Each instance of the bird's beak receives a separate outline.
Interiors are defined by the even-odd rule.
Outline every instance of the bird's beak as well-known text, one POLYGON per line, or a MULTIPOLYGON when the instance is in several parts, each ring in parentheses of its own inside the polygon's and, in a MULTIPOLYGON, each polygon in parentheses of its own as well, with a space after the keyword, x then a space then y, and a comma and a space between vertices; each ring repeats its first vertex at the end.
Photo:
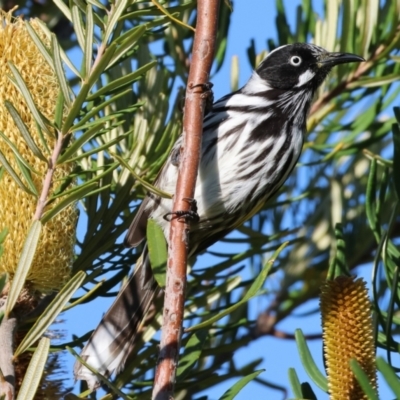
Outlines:
POLYGON ((321 55, 318 61, 319 67, 326 66, 332 67, 339 64, 354 62, 361 62, 366 60, 364 58, 354 54, 348 53, 333 52, 329 53, 328 52, 322 55, 321 55))

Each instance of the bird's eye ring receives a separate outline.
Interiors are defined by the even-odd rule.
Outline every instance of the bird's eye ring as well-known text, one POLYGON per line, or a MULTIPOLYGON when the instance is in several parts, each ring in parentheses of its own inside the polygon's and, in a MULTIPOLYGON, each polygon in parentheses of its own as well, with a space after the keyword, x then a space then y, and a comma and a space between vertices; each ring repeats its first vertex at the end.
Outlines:
POLYGON ((290 64, 297 67, 297 66, 301 65, 302 61, 301 57, 297 56, 292 56, 290 59, 290 64))

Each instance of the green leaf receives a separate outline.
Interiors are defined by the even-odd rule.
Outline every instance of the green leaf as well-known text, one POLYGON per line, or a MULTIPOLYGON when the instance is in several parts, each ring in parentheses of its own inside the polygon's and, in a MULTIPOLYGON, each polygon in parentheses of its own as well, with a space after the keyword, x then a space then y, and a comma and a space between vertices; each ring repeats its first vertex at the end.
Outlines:
POLYGON ((72 22, 72 18, 70 10, 68 6, 61 0, 53 0, 53 1, 56 5, 62 12, 68 20, 72 22))
POLYGON ((184 348, 184 352, 179 361, 179 365, 177 371, 177 380, 181 382, 187 377, 189 373, 193 368, 197 361, 199 361, 202 350, 206 339, 208 335, 208 330, 199 330, 191 335, 185 347, 184 348))
MULTIPOLYGON (((77 130, 84 130, 92 127, 93 126, 103 125, 107 122, 112 122, 113 120, 117 120, 126 114, 129 114, 129 116, 133 113, 131 112, 140 106, 136 104, 134 104, 130 109, 126 109, 120 110, 117 111, 106 115, 89 122, 78 128, 74 127, 72 127, 71 132, 75 132, 77 130)), ((112 130, 109 127, 108 131, 112 130)))
POLYGON ((133 28, 115 40, 119 46, 115 52, 109 63, 106 68, 108 70, 112 66, 118 62, 129 50, 135 46, 137 42, 143 35, 147 29, 147 25, 140 25, 134 28, 133 28))
POLYGON ((8 162, 3 153, 0 150, 0 162, 3 166, 5 170, 9 173, 14 180, 17 185, 25 192, 34 196, 35 196, 35 193, 34 193, 27 188, 22 182, 18 175, 11 166, 8 162))
MULTIPOLYGON (((350 362, 350 367, 353 372, 363 391, 367 396, 368 400, 379 400, 378 396, 376 391, 371 384, 367 375, 362 368, 359 363, 355 359, 351 359, 350 362)), ((397 384, 398 386, 398 381, 397 384)))
POLYGON ((377 163, 374 158, 371 162, 370 170, 368 178, 366 193, 366 214, 372 231, 373 231, 376 238, 379 242, 378 219, 375 208, 376 206, 376 192, 377 176, 376 178, 377 163))
MULTIPOLYGON (((20 153, 16 146, 4 133, 0 131, 0 136, 7 144, 15 155, 15 159, 19 167, 25 178, 25 170, 22 170, 21 165, 21 164, 27 169, 37 174, 41 174, 39 172, 34 170, 23 157, 20 153)), ((31 188, 32 191, 37 194, 37 192, 36 188, 33 184, 33 182, 32 181, 33 189, 31 188)))
POLYGON ((6 100, 4 104, 11 116, 13 120, 20 132, 29 148, 35 156, 42 160, 42 161, 47 162, 46 158, 41 151, 34 141, 28 129, 13 104, 6 100))
POLYGON ((36 187, 32 179, 32 177, 29 169, 23 163, 19 158, 16 158, 16 162, 29 187, 31 191, 34 195, 35 197, 39 197, 39 195, 36 187))
POLYGON ((173 196, 171 194, 164 192, 157 188, 151 185, 147 182, 138 176, 131 167, 123 158, 118 155, 114 153, 110 152, 110 156, 111 155, 119 161, 134 177, 137 180, 144 186, 144 188, 157 195, 164 198, 169 198, 170 200, 173 196))
POLYGON ((114 80, 109 83, 91 95, 86 99, 89 101, 94 100, 100 96, 104 96, 112 94, 115 90, 123 90, 126 86, 130 85, 158 63, 157 61, 153 61, 141 67, 135 71, 120 78, 114 80))
MULTIPOLYGON (((399 124, 393 124, 392 130, 393 138, 394 151, 393 162, 393 171, 400 171, 400 129, 399 124)), ((395 189, 397 194, 397 198, 400 199, 400 174, 394 172, 392 175, 395 189)), ((399 108, 399 112, 400 114, 400 110, 399 108)))
POLYGON ((289 368, 288 374, 290 383, 291 389, 295 397, 300 399, 300 398, 304 397, 302 395, 302 391, 301 384, 299 380, 298 376, 294 368, 289 368))
POLYGON ((54 68, 53 61, 51 55, 50 56, 49 51, 40 38, 36 32, 28 21, 25 21, 25 26, 31 38, 40 52, 48 64, 51 68, 54 68))
POLYGON ((328 389, 327 379, 321 372, 318 368, 312 356, 302 332, 300 329, 296 329, 295 334, 296 341, 301 361, 306 371, 309 376, 318 387, 322 390, 327 393, 328 389))
POLYGON ((261 370, 256 371, 242 378, 229 389, 228 389, 220 399, 221 400, 230 400, 234 399, 239 392, 250 382, 263 372, 265 371, 265 369, 261 369, 261 370))
POLYGON ((10 78, 11 82, 13 82, 22 95, 35 120, 39 125, 41 129, 49 135, 51 135, 44 118, 37 108, 35 104, 31 94, 28 89, 24 81, 17 68, 10 62, 7 63, 12 72, 15 79, 10 78))
POLYGON ((119 19, 123 14, 128 4, 128 0, 121 0, 114 4, 113 12, 109 16, 106 26, 103 39, 103 43, 107 44, 112 34, 114 34, 114 29, 119 19))
POLYGON ((109 46, 105 52, 98 60, 97 64, 91 72, 87 82, 83 84, 70 109, 69 113, 65 119, 62 131, 63 136, 68 133, 75 119, 79 114, 82 108, 83 103, 88 101, 88 94, 92 87, 99 78, 104 71, 105 66, 107 65, 114 53, 116 49, 116 44, 114 43, 109 46))
POLYGON ((343 233, 343 228, 341 224, 337 223, 335 227, 336 247, 334 256, 331 261, 328 272, 327 277, 328 280, 332 280, 339 276, 351 276, 346 260, 346 246, 343 233))
POLYGON ((87 197, 97 193, 103 190, 105 190, 111 185, 102 186, 104 187, 98 188, 98 183, 92 183, 94 184, 85 185, 81 187, 77 190, 72 192, 71 196, 68 196, 62 200, 50 210, 44 213, 41 219, 42 223, 44 224, 50 220, 54 217, 60 212, 71 204, 78 201, 85 197, 87 197))
POLYGON ((99 124, 89 129, 80 136, 74 141, 71 144, 59 158, 58 157, 57 164, 59 165, 69 161, 68 160, 83 147, 83 145, 89 141, 98 134, 100 130, 104 127, 104 122, 99 124))
POLYGON ((93 18, 93 12, 91 4, 87 4, 86 13, 86 28, 85 41, 84 56, 83 67, 84 65, 83 76, 88 77, 90 73, 92 64, 93 50, 94 23, 93 18))
POLYGON ((34 353, 27 369, 24 375, 23 381, 19 390, 17 400, 33 400, 42 377, 46 364, 50 346, 50 339, 43 337, 39 342, 38 346, 34 353))
POLYGON ((376 363, 377 361, 377 365, 378 369, 382 374, 386 382, 389 386, 395 395, 395 396, 398 400, 400 397, 400 390, 399 379, 392 367, 381 357, 378 357, 376 363))
POLYGON ((21 256, 12 281, 7 301, 5 313, 6 317, 8 317, 13 309, 20 294, 23 288, 33 260, 41 233, 42 225, 40 221, 35 220, 32 224, 27 236, 21 252, 21 256))
POLYGON ((66 102, 67 107, 71 107, 71 99, 70 95, 71 91, 68 84, 65 76, 65 72, 62 63, 60 49, 56 36, 53 33, 51 36, 51 44, 52 54, 55 71, 60 88, 64 98, 65 104, 66 102))
POLYGON ((146 234, 149 253, 150 262, 153 273, 158 285, 162 288, 165 288, 166 282, 166 271, 168 256, 167 245, 163 231, 156 221, 152 219, 148 219, 147 224, 147 229, 146 234))
POLYGON ((91 155, 93 154, 97 154, 102 151, 107 150, 112 146, 116 144, 122 140, 128 138, 131 134, 131 132, 126 132, 126 133, 116 137, 103 145, 95 148, 89 151, 83 153, 75 157, 73 157, 69 158, 62 162, 73 162, 83 159, 81 158, 86 158, 91 155))
MULTIPOLYGON (((69 68, 78 78, 82 79, 81 75, 69 58, 63 49, 59 47, 60 54, 62 59, 69 68)), ((51 40, 52 33, 44 22, 38 19, 36 21, 39 26, 43 32, 51 40)), ((58 0, 54 0, 54 2, 58 2, 58 0)))
POLYGON ((189 332, 207 327, 225 316, 230 314, 234 311, 240 307, 253 297, 257 295, 259 291, 262 287, 271 269, 273 264, 280 253, 288 244, 288 242, 285 242, 275 251, 273 255, 268 261, 247 292, 242 299, 232 306, 227 308, 220 313, 212 317, 205 321, 186 329, 186 332, 189 332))
POLYGON ((303 382, 301 385, 302 393, 302 397, 308 400, 318 400, 309 383, 307 382, 303 382))
POLYGON ((22 340, 15 352, 15 357, 24 352, 38 340, 55 320, 63 309, 65 305, 70 299, 77 289, 79 289, 86 276, 85 272, 81 271, 73 276, 63 287, 32 327, 22 340))
POLYGON ((76 4, 72 3, 71 11, 72 13, 72 22, 76 36, 79 45, 82 50, 84 51, 85 47, 85 38, 84 31, 83 22, 80 10, 76 4))
MULTIPOLYGON (((63 196, 67 197, 72 194, 78 191, 81 191, 82 187, 86 187, 91 185, 92 189, 98 187, 98 186, 105 176, 109 174, 116 169, 120 165, 116 162, 105 166, 108 168, 103 167, 99 167, 96 172, 91 179, 85 181, 83 185, 74 186, 68 190, 60 191, 56 194, 51 196, 50 200, 52 201, 57 198, 63 196)), ((106 186, 109 187, 109 185, 106 186)))
MULTIPOLYGON (((92 118, 93 118, 102 110, 107 106, 111 104, 115 103, 120 99, 127 95, 127 94, 132 93, 132 89, 130 88, 122 92, 110 97, 110 98, 93 108, 89 111, 85 113, 85 114, 80 121, 75 124, 74 123, 73 130, 75 131, 79 129, 87 122, 92 118)), ((141 106, 145 103, 137 103, 137 107, 141 106)))

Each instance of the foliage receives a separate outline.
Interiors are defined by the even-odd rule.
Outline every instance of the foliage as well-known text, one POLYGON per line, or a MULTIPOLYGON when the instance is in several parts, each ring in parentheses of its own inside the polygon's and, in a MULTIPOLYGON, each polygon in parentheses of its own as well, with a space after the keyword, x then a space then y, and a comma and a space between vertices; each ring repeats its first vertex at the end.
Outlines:
MULTIPOLYGON (((317 17, 310 0, 303 0, 297 11, 296 27, 289 26, 284 1, 276 0, 278 42, 268 40, 269 50, 279 45, 299 41, 311 41, 326 48, 364 55, 366 63, 342 66, 333 72, 315 100, 309 119, 309 132, 301 162, 276 198, 235 234, 221 241, 226 244, 244 245, 245 250, 238 254, 228 245, 225 252, 207 251, 220 260, 206 268, 194 265, 189 276, 182 363, 178 378, 176 398, 193 398, 204 390, 232 378, 239 382, 221 398, 231 398, 252 378, 263 386, 285 391, 258 375, 259 358, 239 369, 231 355, 260 336, 274 334, 277 325, 307 301, 319 296, 319 288, 337 254, 333 251, 336 223, 342 223, 347 252, 341 255, 353 271, 365 264, 373 266, 373 285, 377 330, 376 343, 387 351, 387 360, 378 364, 391 386, 398 389, 393 372, 399 370, 392 362, 392 354, 397 354, 398 309, 400 305, 398 289, 399 234, 398 205, 400 182, 395 172, 400 162, 400 109, 392 116, 391 107, 399 92, 399 58, 395 55, 400 39, 400 7, 397 1, 385 0, 325 1, 325 17, 317 17), (255 320, 250 319, 247 299, 259 293, 268 298, 268 308, 255 320), (267 274, 278 271, 269 269, 276 256, 279 263, 279 291, 258 290, 267 274), (289 242, 287 250, 279 248, 284 240, 289 242), (394 159, 389 154, 393 142, 395 151, 394 159)), ((189 65, 192 31, 177 23, 151 2, 124 0, 105 2, 76 0, 67 5, 61 0, 54 0, 55 4, 72 26, 82 63, 76 67, 44 24, 43 29, 51 39, 51 49, 37 43, 44 56, 55 69, 61 89, 60 100, 53 120, 43 122, 38 114, 38 127, 49 123, 71 140, 58 159, 58 164, 74 162, 77 166, 69 178, 77 181, 77 186, 68 191, 67 184, 58 183, 63 200, 42 218, 44 224, 71 202, 79 201, 81 237, 77 241, 72 276, 83 270, 87 275, 83 282, 84 295, 71 299, 66 309, 115 293, 114 287, 125 278, 139 253, 124 250, 122 239, 138 204, 151 184, 181 129, 181 91, 176 88, 185 83, 189 65)), ((154 336, 160 326, 158 313, 145 331, 142 349, 130 358, 126 368, 113 382, 113 387, 139 399, 148 397, 158 350, 154 336)), ((162 3, 170 15, 189 25, 195 23, 195 1, 162 3)), ((230 10, 224 4, 221 9, 216 69, 222 65, 228 36, 230 10)), ((83 276, 76 274, 46 311, 54 316, 69 299, 70 292, 83 276)), ((30 345, 52 321, 44 312, 34 324, 24 341, 30 345)), ((295 395, 313 399, 311 384, 299 382, 295 371, 290 370, 290 379, 295 395)), ((53 348, 80 347, 87 335, 53 348)), ((261 57, 250 43, 249 60, 254 66, 261 57)), ((46 354, 41 341, 36 359, 46 354)), ((306 357, 305 365, 312 363, 312 357, 306 357)))

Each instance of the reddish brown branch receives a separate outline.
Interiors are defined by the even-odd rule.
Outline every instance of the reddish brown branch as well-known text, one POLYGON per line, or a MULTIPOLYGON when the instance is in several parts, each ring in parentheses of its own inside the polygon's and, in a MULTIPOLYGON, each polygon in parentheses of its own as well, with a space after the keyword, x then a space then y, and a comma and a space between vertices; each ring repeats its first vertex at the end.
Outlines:
MULTIPOLYGON (((194 38, 192 62, 190 68, 186 93, 183 126, 183 134, 184 138, 178 178, 173 207, 173 211, 189 211, 190 205, 184 198, 193 198, 200 156, 203 118, 205 103, 202 86, 209 82, 209 75, 214 56, 219 4, 219 0, 203 0, 198 2, 196 32, 194 38)), ((173 398, 175 379, 181 339, 186 283, 186 270, 188 251, 188 224, 182 219, 172 219, 170 228, 169 247, 169 254, 164 305, 161 347, 154 383, 153 400, 168 400, 173 398)))

